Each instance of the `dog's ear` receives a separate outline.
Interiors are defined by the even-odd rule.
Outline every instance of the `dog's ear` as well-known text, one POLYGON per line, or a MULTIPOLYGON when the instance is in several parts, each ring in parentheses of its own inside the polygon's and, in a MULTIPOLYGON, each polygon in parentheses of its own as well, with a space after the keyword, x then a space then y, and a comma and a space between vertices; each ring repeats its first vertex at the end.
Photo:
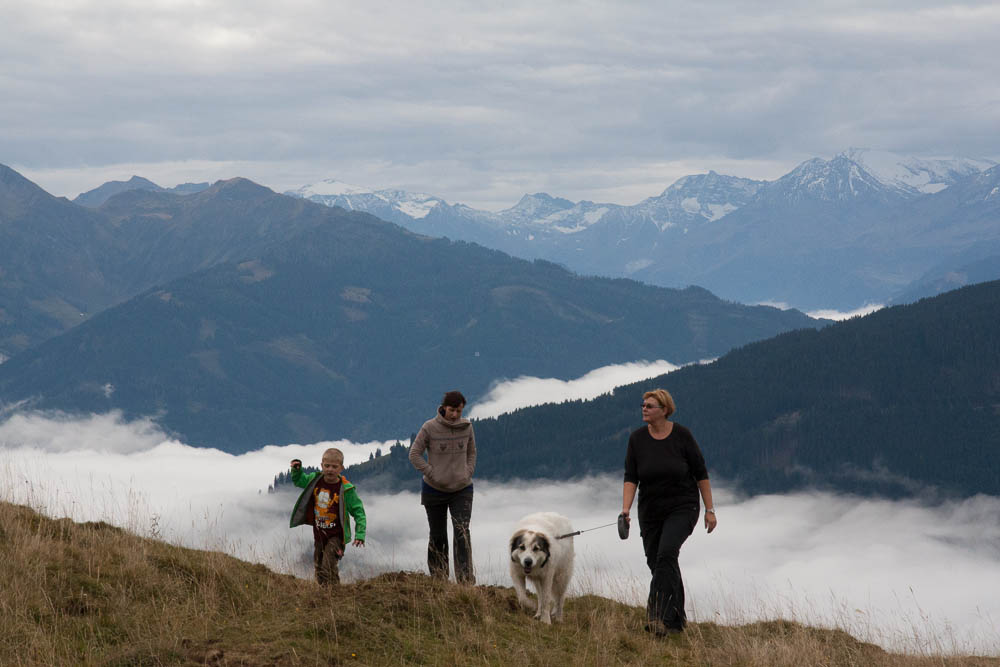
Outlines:
POLYGON ((551 555, 550 552, 550 544, 547 536, 543 535, 538 535, 536 538, 536 543, 541 551, 545 553, 547 558, 551 555))
POLYGON ((515 560, 513 556, 513 552, 519 548, 524 542, 525 532, 526 531, 522 530, 515 533, 512 537, 510 543, 510 549, 512 556, 512 560, 515 560))

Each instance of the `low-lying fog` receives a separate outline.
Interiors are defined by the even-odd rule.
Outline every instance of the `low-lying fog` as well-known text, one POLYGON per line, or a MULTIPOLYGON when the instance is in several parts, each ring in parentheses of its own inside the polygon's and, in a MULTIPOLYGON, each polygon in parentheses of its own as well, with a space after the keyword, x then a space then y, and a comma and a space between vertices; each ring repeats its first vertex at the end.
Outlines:
MULTIPOLYGON (((836 626, 888 648, 919 652, 1000 653, 1000 498, 983 496, 929 507, 917 501, 885 501, 815 492, 745 498, 733 494, 722 479, 714 482, 720 527, 709 536, 700 525, 680 553, 692 619, 739 623, 779 616, 817 625, 836 626)), ((186 546, 219 550, 303 577, 311 577, 311 530, 287 528, 297 489, 266 492, 273 479, 294 457, 317 466, 326 447, 341 447, 349 465, 393 444, 333 442, 272 447, 236 456, 171 441, 150 421, 125 422, 116 414, 77 418, 54 414, 10 414, 0 425, 0 500, 30 505, 51 516, 106 521, 186 546)), ((472 527, 478 582, 508 585, 506 542, 518 517, 543 508, 570 516, 577 530, 613 523, 621 507, 621 472, 614 470, 604 476, 572 481, 477 481, 472 527)), ((393 570, 425 570, 427 532, 416 473, 408 489, 389 496, 359 491, 367 509, 369 532, 366 548, 349 548, 341 569, 348 580, 393 570)), ((639 605, 643 605, 649 580, 637 531, 623 543, 612 526, 578 535, 574 594, 595 593, 639 605)), ((533 402, 585 397, 607 391, 614 384, 593 384, 593 372, 587 385, 526 378, 496 386, 478 416, 533 402)), ((661 362, 645 371, 638 365, 594 371, 606 381, 621 384, 665 372, 661 362)))

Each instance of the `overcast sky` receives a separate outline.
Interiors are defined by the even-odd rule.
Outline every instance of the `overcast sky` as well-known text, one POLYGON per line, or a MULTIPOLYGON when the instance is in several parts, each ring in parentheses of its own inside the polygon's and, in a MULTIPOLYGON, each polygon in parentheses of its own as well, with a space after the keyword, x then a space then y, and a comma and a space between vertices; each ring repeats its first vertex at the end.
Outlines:
POLYGON ((710 170, 741 176, 775 179, 808 157, 830 157, 851 146, 919 155, 1000 158, 1000 93, 993 54, 1000 39, 1000 6, 993 2, 839 1, 819 3, 667 2, 350 2, 332 1, 39 0, 0 3, 0 159, 54 194, 72 197, 107 180, 143 175, 167 187, 183 182, 245 176, 280 192, 330 177, 368 187, 400 187, 491 210, 512 206, 523 193, 542 191, 569 198, 629 204, 659 193, 678 177, 710 170))

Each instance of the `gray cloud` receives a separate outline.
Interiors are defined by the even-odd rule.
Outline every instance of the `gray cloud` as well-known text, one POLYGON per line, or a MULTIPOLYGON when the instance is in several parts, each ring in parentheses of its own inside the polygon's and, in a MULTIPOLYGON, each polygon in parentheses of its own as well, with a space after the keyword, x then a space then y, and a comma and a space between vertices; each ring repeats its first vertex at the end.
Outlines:
POLYGON ((652 362, 637 362, 601 367, 573 380, 561 380, 557 378, 543 378, 524 376, 494 383, 485 396, 471 406, 467 414, 470 418, 479 419, 494 417, 524 407, 546 403, 557 403, 569 400, 591 399, 608 392, 610 388, 617 387, 671 372, 680 367, 663 360, 652 362))
POLYGON ((657 193, 678 176, 711 168, 740 175, 773 178, 805 157, 827 156, 855 144, 912 154, 1000 154, 995 131, 1000 107, 990 60, 982 55, 1000 35, 1000 12, 990 3, 829 3, 824 5, 716 3, 517 3, 500 10, 477 3, 377 3, 360 7, 303 1, 284 5, 260 2, 201 5, 111 2, 12 4, 0 8, 0 56, 5 74, 0 81, 0 160, 19 168, 56 194, 73 195, 133 169, 164 184, 244 175, 279 190, 330 177, 372 186, 400 186, 491 209, 511 205, 524 191, 547 190, 563 196, 630 203, 657 193), (184 164, 200 166, 199 175, 183 175, 184 164))

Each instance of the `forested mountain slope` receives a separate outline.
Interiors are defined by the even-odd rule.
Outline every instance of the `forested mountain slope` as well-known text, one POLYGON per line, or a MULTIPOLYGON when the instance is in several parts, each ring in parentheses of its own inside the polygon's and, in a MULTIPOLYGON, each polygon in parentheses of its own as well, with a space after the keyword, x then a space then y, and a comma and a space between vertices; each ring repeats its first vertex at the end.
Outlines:
MULTIPOLYGON (((674 419, 692 429, 703 450, 712 474, 756 493, 809 486, 830 487, 853 492, 895 495, 926 494, 938 491, 963 495, 1000 493, 1000 302, 1000 280, 970 286, 907 306, 897 306, 821 329, 795 331, 737 349, 708 365, 686 367, 665 376, 620 388, 596 399, 529 408, 475 423, 480 458, 476 475, 488 478, 570 478, 586 474, 621 471, 629 432, 642 425, 639 406, 643 391, 662 386, 674 395, 678 408, 674 419)), ((350 478, 391 488, 414 488, 416 477, 400 447, 389 456, 348 470, 350 478)))

